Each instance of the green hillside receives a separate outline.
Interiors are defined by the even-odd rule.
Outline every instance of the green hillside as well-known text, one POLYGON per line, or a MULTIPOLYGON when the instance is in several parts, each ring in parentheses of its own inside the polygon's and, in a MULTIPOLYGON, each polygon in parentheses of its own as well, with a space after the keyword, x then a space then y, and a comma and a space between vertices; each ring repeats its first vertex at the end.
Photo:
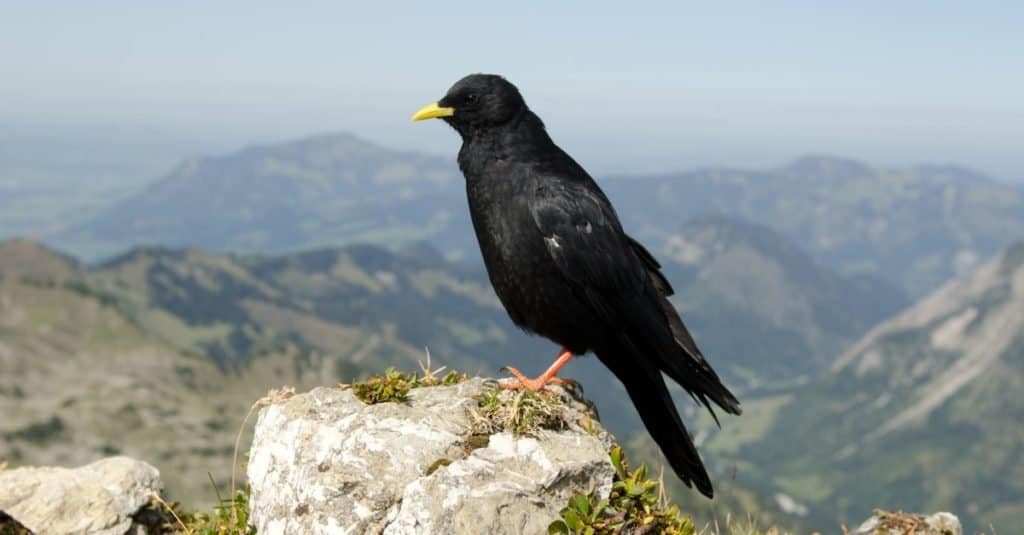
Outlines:
POLYGON ((1024 251, 1024 243, 1018 243, 994 261, 941 288, 901 314, 875 328, 839 358, 829 372, 801 388, 748 400, 742 422, 705 435, 704 447, 716 466, 736 466, 744 481, 764 495, 782 493, 808 509, 810 527, 830 525, 862 518, 875 506, 916 510, 955 510, 964 516, 969 528, 982 529, 992 524, 1002 533, 1024 524, 1024 437, 1018 424, 1024 417, 1024 407, 1019 394, 1024 384, 1024 251))

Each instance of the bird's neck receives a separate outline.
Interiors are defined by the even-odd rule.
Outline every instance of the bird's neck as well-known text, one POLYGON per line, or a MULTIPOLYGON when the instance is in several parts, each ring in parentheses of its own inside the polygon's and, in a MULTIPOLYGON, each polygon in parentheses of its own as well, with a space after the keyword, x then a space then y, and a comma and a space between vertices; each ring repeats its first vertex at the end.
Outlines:
POLYGON ((550 153, 555 144, 547 133, 542 121, 529 109, 525 108, 522 112, 506 123, 498 127, 482 128, 462 132, 463 144, 459 154, 459 164, 468 180, 472 175, 480 175, 485 166, 496 163, 513 161, 527 164, 550 153))

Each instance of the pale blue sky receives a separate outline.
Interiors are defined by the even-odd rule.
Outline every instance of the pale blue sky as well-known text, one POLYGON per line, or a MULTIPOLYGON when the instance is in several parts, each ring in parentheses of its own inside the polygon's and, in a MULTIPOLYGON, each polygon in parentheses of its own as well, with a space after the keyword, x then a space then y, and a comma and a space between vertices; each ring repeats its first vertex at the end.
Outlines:
POLYGON ((597 172, 686 168, 705 164, 773 165, 807 152, 829 152, 889 165, 931 161, 970 164, 1004 179, 1024 179, 1024 2, 666 2, 662 3, 586 2, 289 2, 137 1, 0 2, 0 121, 150 125, 238 143, 278 140, 314 132, 349 130, 390 146, 446 153, 456 148, 455 136, 440 124, 408 124, 410 112, 438 97, 462 74, 479 71, 503 73, 518 85, 559 142, 597 172))

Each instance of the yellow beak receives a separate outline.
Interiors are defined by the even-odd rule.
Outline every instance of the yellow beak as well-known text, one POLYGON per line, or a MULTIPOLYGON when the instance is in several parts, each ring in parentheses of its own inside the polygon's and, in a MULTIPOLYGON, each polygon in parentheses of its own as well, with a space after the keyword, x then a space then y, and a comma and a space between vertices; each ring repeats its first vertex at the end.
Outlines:
POLYGON ((446 117, 454 115, 455 109, 451 107, 440 107, 437 103, 433 103, 422 108, 412 116, 412 121, 419 121, 434 118, 446 117))

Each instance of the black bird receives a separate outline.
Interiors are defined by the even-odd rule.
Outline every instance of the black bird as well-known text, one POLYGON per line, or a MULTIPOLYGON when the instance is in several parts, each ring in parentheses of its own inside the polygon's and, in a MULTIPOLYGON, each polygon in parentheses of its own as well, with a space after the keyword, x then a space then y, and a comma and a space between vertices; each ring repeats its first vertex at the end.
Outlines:
POLYGON ((648 430, 681 480, 710 498, 714 495, 710 479, 674 404, 662 374, 667 374, 715 416, 711 401, 730 414, 741 414, 739 403, 705 359, 668 299, 674 291, 651 252, 624 232, 613 207, 591 176, 550 138, 540 118, 529 109, 517 88, 499 75, 473 74, 458 81, 439 102, 423 107, 411 119, 443 118, 463 139, 457 162, 465 177, 470 214, 491 283, 513 322, 523 329, 555 341, 563 347, 551 368, 532 381, 513 368, 507 368, 517 379, 506 387, 539 390, 547 383, 561 381, 555 374, 574 356, 592 352, 622 382, 648 430))

